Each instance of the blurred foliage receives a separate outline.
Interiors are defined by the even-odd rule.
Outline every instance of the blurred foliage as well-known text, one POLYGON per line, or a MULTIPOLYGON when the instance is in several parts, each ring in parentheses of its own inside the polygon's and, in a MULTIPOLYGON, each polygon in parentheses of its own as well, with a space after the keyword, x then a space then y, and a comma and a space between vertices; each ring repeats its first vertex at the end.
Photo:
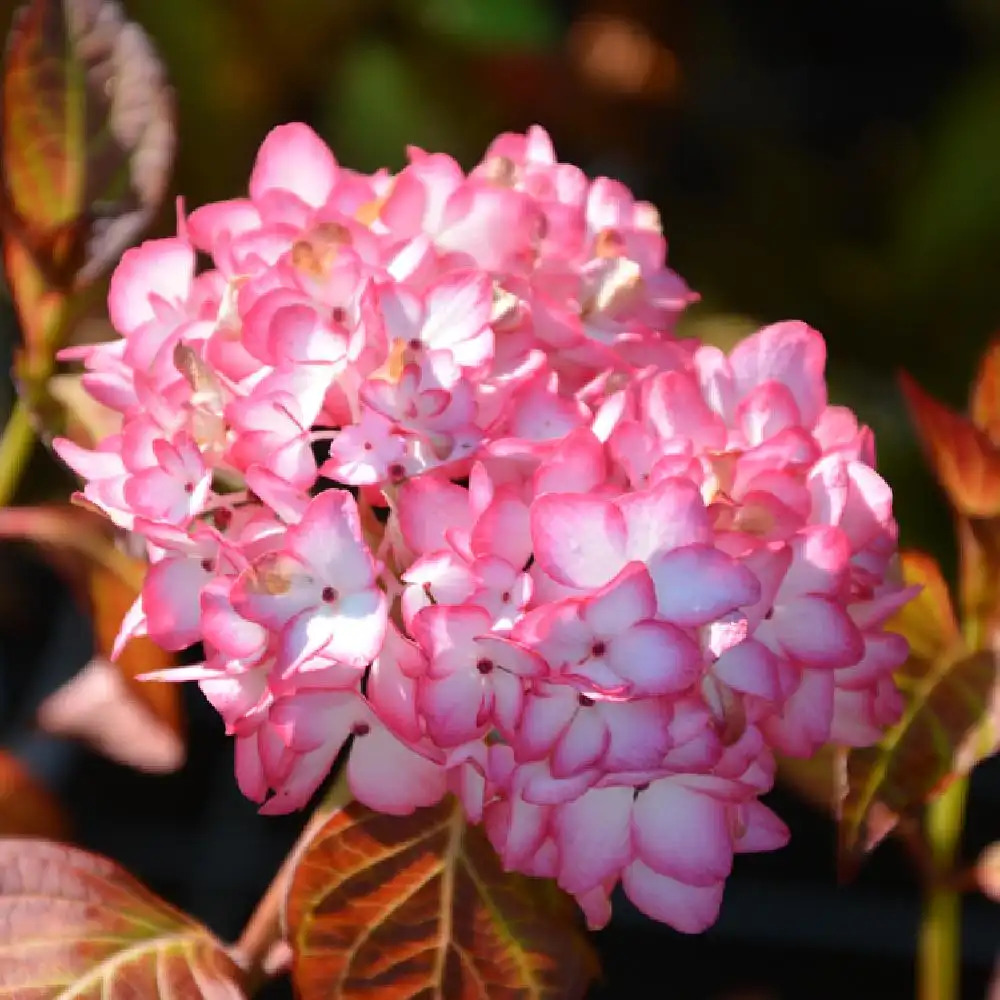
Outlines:
POLYGON ((55 797, 33 777, 27 769, 12 754, 0 750, 0 837, 43 837, 62 838, 69 835, 70 828, 69 821, 55 797))

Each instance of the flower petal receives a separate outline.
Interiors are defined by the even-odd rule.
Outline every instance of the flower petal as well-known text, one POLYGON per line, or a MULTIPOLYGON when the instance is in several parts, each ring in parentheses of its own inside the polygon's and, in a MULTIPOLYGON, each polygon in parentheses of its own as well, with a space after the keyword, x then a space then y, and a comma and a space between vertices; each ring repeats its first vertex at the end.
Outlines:
POLYGON ((185 241, 175 238, 148 241, 126 251, 111 278, 108 297, 108 310, 112 325, 123 335, 128 335, 156 316, 151 299, 152 295, 171 303, 185 303, 190 293, 195 265, 195 252, 185 241))
POLYGON ((345 593, 355 592, 373 586, 375 576, 372 558, 364 542, 356 502, 347 490, 331 489, 321 493, 311 501, 300 523, 289 529, 286 542, 288 550, 314 569, 323 582, 345 593))
POLYGON ((783 650, 790 656, 812 667, 827 668, 847 667, 859 662, 864 655, 865 647, 862 634, 841 605, 829 598, 812 594, 778 606, 773 620, 776 636, 783 650))
POLYGON ((445 768, 413 752, 383 727, 375 726, 369 733, 356 737, 347 765, 348 782, 352 792, 359 801, 378 812, 394 815, 408 815, 418 808, 432 805, 439 801, 447 790, 447 772, 445 768))
POLYGON ((627 554, 629 559, 647 562, 652 555, 682 546, 708 542, 712 536, 710 519, 699 490, 692 482, 680 479, 666 479, 650 490, 626 495, 617 502, 627 526, 627 554))
POLYGON ((249 183, 250 196, 255 202, 270 191, 290 192, 307 205, 317 209, 326 202, 333 190, 338 171, 335 159, 329 148, 312 129, 302 123, 289 123, 275 128, 268 134, 258 152, 249 183))
POLYGON ((659 615, 682 626, 704 625, 737 608, 754 604, 760 598, 760 583, 751 571, 721 551, 706 545, 689 545, 654 557, 649 563, 649 570, 655 584, 659 615))
POLYGON ((783 847, 789 842, 790 834, 787 826, 775 813, 758 801, 752 800, 741 805, 741 817, 743 830, 735 844, 735 851, 742 853, 773 851, 783 847))
POLYGON ((591 790, 559 808, 553 820, 554 833, 559 851, 558 884, 569 893, 583 893, 617 874, 631 859, 630 824, 633 791, 626 786, 591 790))
POLYGON ((626 528, 621 513, 611 502, 590 496, 571 494, 547 494, 535 501, 531 509, 531 532, 535 557, 542 569, 557 582, 579 588, 599 587, 611 580, 625 565, 626 528))
POLYGON ((632 828, 635 847, 639 859, 660 874, 675 878, 691 885, 708 886, 727 878, 732 866, 732 842, 725 805, 717 800, 686 788, 676 780, 663 779, 654 782, 637 796, 633 810, 632 828))
POLYGON ((590 597, 582 609, 582 618, 598 637, 610 637, 624 631, 637 622, 653 617, 656 611, 656 595, 652 580, 643 563, 630 563, 616 578, 590 597))
POLYGON ((772 702, 779 701, 783 695, 775 655, 764 644, 753 639, 748 639, 733 646, 721 654, 712 667, 715 676, 733 690, 754 695, 772 702))
POLYGON ((703 659, 698 645, 681 629, 667 622, 645 621, 637 624, 610 641, 607 648, 607 662, 615 673, 630 684, 632 693, 638 696, 668 694, 684 690, 697 680, 703 669, 703 659))
POLYGON ((465 531, 472 526, 468 490, 435 475, 423 475, 406 481, 400 488, 398 502, 399 524, 405 542, 414 553, 423 555, 451 548, 446 539, 446 531, 465 531))
POLYGON ((426 719, 429 733, 435 742, 444 747, 456 746, 480 735, 484 727, 478 721, 483 698, 483 685, 482 678, 471 664, 467 670, 456 670, 447 676, 434 680, 427 678, 421 680, 418 691, 418 704, 426 719))
POLYGON ((708 928, 716 921, 722 902, 724 883, 720 881, 707 886, 694 886, 657 873, 639 860, 626 867, 622 875, 622 883, 627 896, 637 908, 651 918, 669 925, 680 932, 690 934, 700 933, 708 928))
POLYGON ((600 762, 610 744, 610 736, 598 711, 593 711, 591 706, 582 708, 577 712, 572 722, 559 738, 552 755, 551 766, 553 775, 558 778, 571 776, 593 767, 600 762))

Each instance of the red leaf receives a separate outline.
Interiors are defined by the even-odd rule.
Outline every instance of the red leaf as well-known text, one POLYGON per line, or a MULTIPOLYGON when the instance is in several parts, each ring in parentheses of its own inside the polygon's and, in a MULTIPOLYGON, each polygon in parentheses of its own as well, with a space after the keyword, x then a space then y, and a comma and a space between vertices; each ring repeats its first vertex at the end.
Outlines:
POLYGON ((173 101, 160 60, 140 27, 125 19, 114 0, 31 0, 17 12, 9 34, 3 66, 0 146, 0 224, 7 281, 19 315, 24 344, 15 365, 23 393, 34 405, 52 368, 54 355, 65 339, 72 305, 70 293, 92 284, 148 224, 165 196, 175 144, 173 101))
POLYGON ((43 837, 60 838, 67 835, 68 825, 65 815, 53 795, 37 781, 15 757, 0 750, 0 837, 43 837))
POLYGON ((862 854, 873 849, 905 814, 912 814, 990 751, 986 741, 996 746, 997 668, 995 655, 988 650, 931 663, 912 657, 899 674, 908 702, 903 718, 876 746, 850 750, 847 757, 846 793, 840 807, 840 845, 843 870, 850 873, 862 854))
POLYGON ((1000 677, 996 653, 988 649, 970 652, 956 630, 945 585, 935 562, 923 553, 903 553, 902 566, 907 584, 923 583, 922 595, 900 612, 890 626, 912 641, 911 655, 895 676, 905 700, 904 714, 876 746, 849 750, 839 806, 839 842, 841 869, 845 876, 852 873, 864 853, 873 849, 904 815, 915 814, 926 801, 943 791, 956 776, 967 773, 981 758, 995 749, 1000 731, 1000 677))
POLYGON ((294 954, 293 978, 299 1000, 405 998, 446 997, 450 1000, 487 1000, 497 997, 543 1000, 582 997, 596 972, 596 962, 569 903, 547 883, 504 872, 481 830, 466 826, 461 810, 452 800, 404 817, 377 814, 355 802, 331 816, 306 848, 291 879, 285 917, 294 954))
POLYGON ((994 445, 1000 446, 1000 341, 995 341, 988 349, 981 360, 971 396, 970 411, 972 420, 977 427, 985 432, 994 445))
POLYGON ((901 377, 901 385, 920 439, 932 468, 954 507, 967 516, 989 517, 1000 514, 1000 451, 994 447, 988 436, 969 420, 946 407, 924 392, 905 372, 901 377))
POLYGON ((917 550, 905 550, 900 553, 900 566, 907 585, 921 586, 920 592, 897 612, 890 628, 906 637, 910 645, 911 655, 927 660, 933 660, 953 650, 961 638, 947 584, 935 559, 928 554, 917 550))
POLYGON ((3 75, 3 136, 0 157, 10 215, 25 235, 43 270, 82 284, 94 279, 145 226, 165 194, 175 143, 173 104, 161 62, 141 28, 124 18, 120 6, 112 0, 31 0, 18 13, 9 35, 3 75))
MULTIPOLYGON (((140 675, 176 665, 176 658, 146 637, 138 637, 128 642, 114 664, 129 692, 142 703, 158 722, 179 736, 183 729, 178 686, 174 684, 148 682, 137 680, 140 675)), ((95 632, 95 645, 98 654, 109 658, 123 618, 138 595, 138 591, 123 581, 120 576, 97 564, 92 568, 90 579, 90 600, 95 632)), ((136 560, 136 569, 141 572, 141 565, 136 560)))
POLYGON ((54 1000, 71 997, 88 1000, 111 997, 160 998, 164 1000, 241 1000, 240 973, 218 941, 206 929, 153 894, 138 881, 109 860, 78 849, 46 841, 0 840, 0 1000, 54 1000))
POLYGON ((184 761, 183 720, 178 685, 137 681, 138 675, 172 666, 176 659, 145 637, 129 641, 114 665, 108 662, 122 619, 139 594, 146 565, 120 551, 109 536, 109 525, 102 516, 71 505, 30 508, 0 508, 0 537, 25 538, 41 545, 93 618, 96 657, 85 669, 51 696, 39 709, 39 722, 48 732, 80 739, 115 760, 146 771, 175 771, 184 761))
POLYGON ((959 563, 960 567, 959 588, 961 610, 967 636, 975 649, 992 645, 1000 627, 1000 519, 960 518, 958 523, 959 563))

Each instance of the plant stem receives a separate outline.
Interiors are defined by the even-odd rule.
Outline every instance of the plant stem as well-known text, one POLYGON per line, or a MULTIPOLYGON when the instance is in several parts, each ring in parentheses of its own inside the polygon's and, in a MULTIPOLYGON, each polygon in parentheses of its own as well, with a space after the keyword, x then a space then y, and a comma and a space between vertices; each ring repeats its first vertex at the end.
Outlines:
POLYGON ((0 507, 8 506, 16 493, 19 482, 29 460, 35 440, 35 435, 28 409, 22 400, 18 399, 15 403, 8 421, 0 438, 0 507))
POLYGON ((291 878, 305 849, 329 818, 349 801, 350 796, 343 777, 339 777, 311 816, 250 917, 237 943, 229 949, 230 957, 244 972, 244 988, 248 996, 252 996, 265 982, 285 969, 284 956, 281 951, 285 930, 282 924, 282 911, 291 878))
POLYGON ((934 877, 925 885, 923 911, 918 948, 918 1000, 958 1000, 959 992, 961 949, 961 893, 950 876, 954 866, 963 828, 969 778, 959 775, 940 796, 928 805, 926 813, 926 831, 934 864, 934 877))

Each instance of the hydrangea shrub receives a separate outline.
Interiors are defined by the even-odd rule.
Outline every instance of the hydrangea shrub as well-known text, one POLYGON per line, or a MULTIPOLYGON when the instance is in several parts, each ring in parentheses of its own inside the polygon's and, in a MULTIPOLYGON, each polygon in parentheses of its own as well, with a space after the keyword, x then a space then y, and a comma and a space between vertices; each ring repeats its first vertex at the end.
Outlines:
POLYGON ((827 402, 824 338, 800 321, 767 326, 726 352, 674 334, 679 314, 698 298, 668 266, 659 214, 616 182, 559 162, 543 129, 499 136, 468 174, 451 157, 410 148, 405 169, 364 175, 344 167, 305 124, 279 126, 260 147, 246 196, 179 212, 178 234, 126 251, 112 278, 108 310, 120 339, 63 353, 85 362, 88 393, 121 417, 120 430, 91 450, 61 439, 56 450, 85 481, 84 498, 145 542, 151 567, 118 641, 145 634, 170 651, 201 644, 205 662, 160 677, 196 681, 233 736, 238 785, 270 815, 303 808, 345 750, 351 794, 376 811, 404 815, 453 794, 488 837, 506 869, 552 879, 576 898, 593 928, 606 924, 618 882, 639 910, 684 932, 700 932, 714 922, 735 854, 780 848, 789 833, 760 799, 774 783, 774 753, 807 757, 828 741, 858 748, 876 743, 902 707, 891 673, 907 658, 907 642, 884 625, 913 594, 896 572, 891 490, 876 472, 873 436, 848 409, 827 402))

